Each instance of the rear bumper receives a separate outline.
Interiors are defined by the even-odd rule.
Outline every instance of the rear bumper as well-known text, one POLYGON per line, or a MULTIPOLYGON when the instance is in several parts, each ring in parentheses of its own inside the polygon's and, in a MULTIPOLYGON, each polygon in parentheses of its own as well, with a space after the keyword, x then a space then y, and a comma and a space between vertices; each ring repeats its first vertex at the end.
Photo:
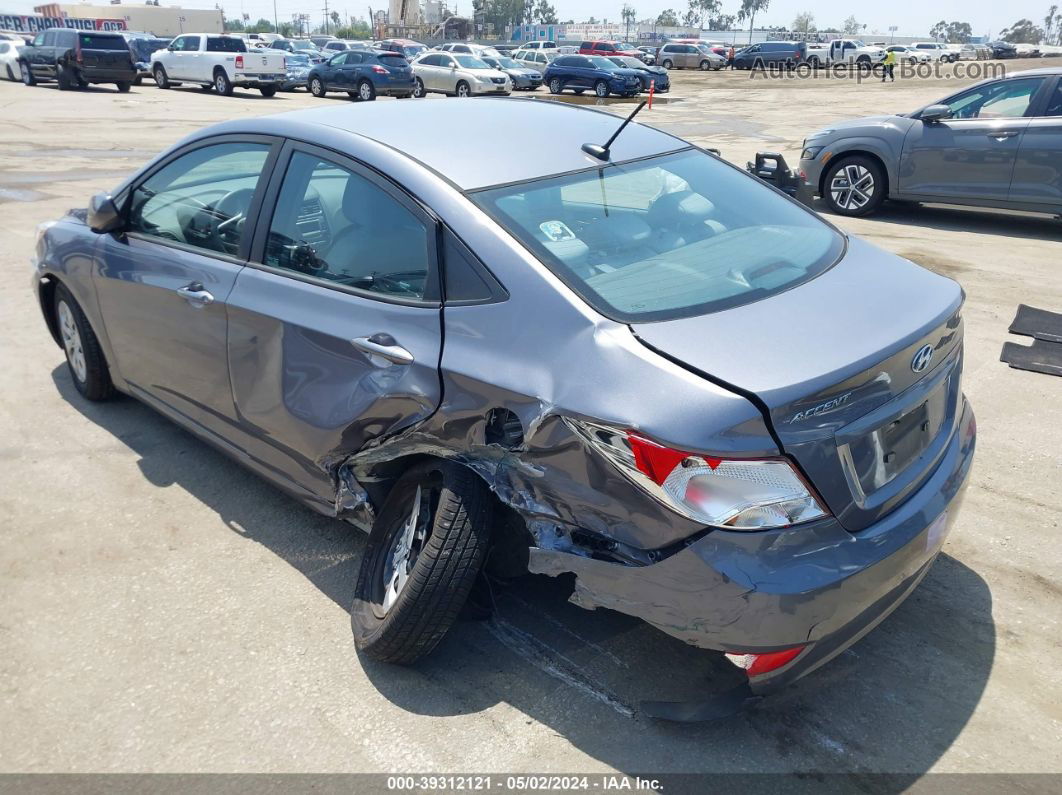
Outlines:
POLYGON ((758 532, 714 531, 660 562, 649 566, 624 566, 553 550, 533 548, 529 565, 533 572, 554 575, 573 571, 577 576, 572 602, 588 608, 602 606, 642 618, 663 631, 693 645, 721 651, 756 654, 804 646, 803 652, 785 666, 750 679, 751 691, 761 695, 796 680, 835 657, 872 629, 903 601, 927 573, 955 519, 967 481, 975 446, 976 426, 972 410, 963 397, 961 415, 937 469, 921 489, 881 521, 857 533, 849 533, 832 519, 795 529, 758 532))
POLYGON ((407 80, 392 80, 384 82, 382 81, 374 84, 377 95, 388 96, 403 96, 412 94, 415 86, 415 81, 412 76, 407 80))
POLYGON ((87 83, 104 83, 133 82, 139 74, 135 69, 119 69, 115 70, 105 69, 78 69, 78 76, 87 83))

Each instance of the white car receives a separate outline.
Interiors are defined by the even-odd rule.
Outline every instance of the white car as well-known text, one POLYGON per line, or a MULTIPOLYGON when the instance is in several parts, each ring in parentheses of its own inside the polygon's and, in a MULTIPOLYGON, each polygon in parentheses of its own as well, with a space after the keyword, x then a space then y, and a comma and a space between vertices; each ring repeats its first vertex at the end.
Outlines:
POLYGON ((559 52, 549 49, 538 48, 534 49, 519 50, 512 54, 512 58, 523 66, 544 73, 549 64, 559 56, 559 52))
POLYGON ((17 41, 10 39, 0 40, 0 77, 13 81, 21 80, 18 62, 19 49, 24 46, 24 42, 21 38, 17 41))
POLYGON ((437 46, 436 50, 450 53, 472 55, 478 57, 488 56, 489 57, 501 57, 500 53, 493 47, 471 43, 457 42, 450 42, 437 46))
POLYGON ((926 52, 931 58, 942 63, 948 63, 957 60, 957 53, 951 51, 947 45, 939 42, 917 42, 912 45, 913 49, 926 52))
POLYGON ((476 56, 459 53, 429 51, 419 56, 411 63, 416 83, 413 96, 420 98, 432 92, 461 97, 486 94, 507 95, 512 92, 512 82, 508 75, 495 69, 476 56))
POLYGON ((928 63, 931 59, 930 54, 924 51, 919 51, 903 45, 891 45, 885 47, 886 52, 895 52, 898 63, 907 63, 911 64, 928 63))
POLYGON ((886 50, 877 46, 867 46, 863 41, 856 39, 839 39, 829 42, 828 59, 831 64, 841 63, 866 67, 881 63, 886 57, 886 50))
POLYGON ((559 48, 558 44, 553 41, 533 41, 521 45, 520 49, 525 50, 558 50, 559 48))
POLYGON ((272 97, 287 80, 286 59, 284 50, 249 48, 243 39, 225 34, 198 33, 177 35, 166 49, 156 51, 152 56, 151 72, 158 87, 164 89, 187 82, 215 88, 219 94, 230 96, 236 87, 259 90, 265 97, 272 97))

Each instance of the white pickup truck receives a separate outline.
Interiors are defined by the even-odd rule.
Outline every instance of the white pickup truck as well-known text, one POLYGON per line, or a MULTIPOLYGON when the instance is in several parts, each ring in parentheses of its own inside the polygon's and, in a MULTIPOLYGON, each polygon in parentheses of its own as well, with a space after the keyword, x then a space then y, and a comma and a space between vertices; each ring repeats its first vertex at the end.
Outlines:
POLYGON ((836 64, 846 64, 869 68, 884 61, 886 54, 885 48, 877 46, 869 46, 856 39, 839 39, 831 41, 828 45, 808 43, 806 59, 808 64, 814 67, 836 64))
POLYGON ((151 71, 158 87, 164 89, 187 82, 215 88, 220 95, 231 95, 236 87, 259 90, 265 97, 273 97, 286 78, 286 55, 282 50, 250 48, 242 37, 219 34, 179 34, 166 48, 153 53, 151 71))

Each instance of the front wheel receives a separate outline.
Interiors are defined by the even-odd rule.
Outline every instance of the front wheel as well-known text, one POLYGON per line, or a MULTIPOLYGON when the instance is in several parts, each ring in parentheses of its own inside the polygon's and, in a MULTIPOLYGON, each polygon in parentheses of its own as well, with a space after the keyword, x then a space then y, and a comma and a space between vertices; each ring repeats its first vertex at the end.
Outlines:
POLYGON ((563 90, 563 84, 560 79, 555 77, 550 80, 549 85, 549 89, 552 94, 561 94, 563 90))
POLYGON ((471 92, 469 84, 464 81, 459 81, 456 87, 456 96, 460 98, 466 98, 470 96, 471 92))
POLYGON ((886 189, 885 176, 879 164, 875 161, 863 156, 842 157, 828 169, 824 182, 823 197, 832 211, 840 215, 851 217, 865 216, 875 211, 885 199, 886 189))
POLYGON ((671 70, 675 64, 669 59, 667 59, 662 62, 661 66, 667 70, 671 70))
POLYGON ((166 71, 161 65, 157 65, 153 71, 153 76, 158 88, 163 89, 169 89, 170 85, 166 71))
POLYGON ((264 86, 259 89, 262 96, 267 98, 271 98, 275 96, 277 92, 277 88, 274 86, 264 86))
POLYGON ((376 98, 376 92, 373 84, 367 80, 361 80, 357 87, 357 96, 360 101, 374 101, 376 98))
POLYGON ((84 313, 65 285, 59 284, 55 290, 54 301, 55 320, 66 357, 67 365, 76 389, 82 396, 91 401, 101 401, 112 397, 115 392, 101 347, 84 313))
POLYGON ((608 97, 610 94, 610 90, 608 84, 603 80, 598 80, 594 86, 594 90, 597 97, 602 98, 608 97))
POLYGON ((702 71, 708 71, 710 67, 710 62, 707 60, 702 60, 699 64, 699 69, 702 71))
POLYGON ((423 83, 419 78, 416 78, 412 95, 415 98, 424 98, 426 93, 423 83))
POLYGON ((370 658, 387 663, 411 664, 431 651, 454 623, 483 565, 488 547, 491 518, 491 495, 485 484, 469 468, 448 461, 432 461, 412 467, 396 482, 374 522, 361 563, 351 613, 351 623, 356 647, 370 658))

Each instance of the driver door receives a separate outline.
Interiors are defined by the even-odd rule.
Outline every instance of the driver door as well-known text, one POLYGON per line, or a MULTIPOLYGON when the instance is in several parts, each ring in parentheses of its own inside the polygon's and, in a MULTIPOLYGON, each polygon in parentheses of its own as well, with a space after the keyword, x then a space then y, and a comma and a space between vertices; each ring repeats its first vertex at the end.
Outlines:
POLYGON ((119 197, 127 219, 123 232, 100 236, 96 251, 94 279, 107 335, 112 343, 116 368, 131 390, 149 403, 207 427, 218 428, 234 416, 226 353, 226 302, 246 258, 266 178, 279 151, 279 143, 265 136, 221 136, 192 144, 159 165, 119 197))
POLYGON ((944 102, 952 111, 952 117, 933 122, 916 121, 905 137, 900 165, 900 191, 904 194, 949 198, 992 199, 1007 200, 1018 152, 1030 120, 1027 114, 1045 81, 1044 77, 1006 79, 980 85, 950 98, 944 102))

